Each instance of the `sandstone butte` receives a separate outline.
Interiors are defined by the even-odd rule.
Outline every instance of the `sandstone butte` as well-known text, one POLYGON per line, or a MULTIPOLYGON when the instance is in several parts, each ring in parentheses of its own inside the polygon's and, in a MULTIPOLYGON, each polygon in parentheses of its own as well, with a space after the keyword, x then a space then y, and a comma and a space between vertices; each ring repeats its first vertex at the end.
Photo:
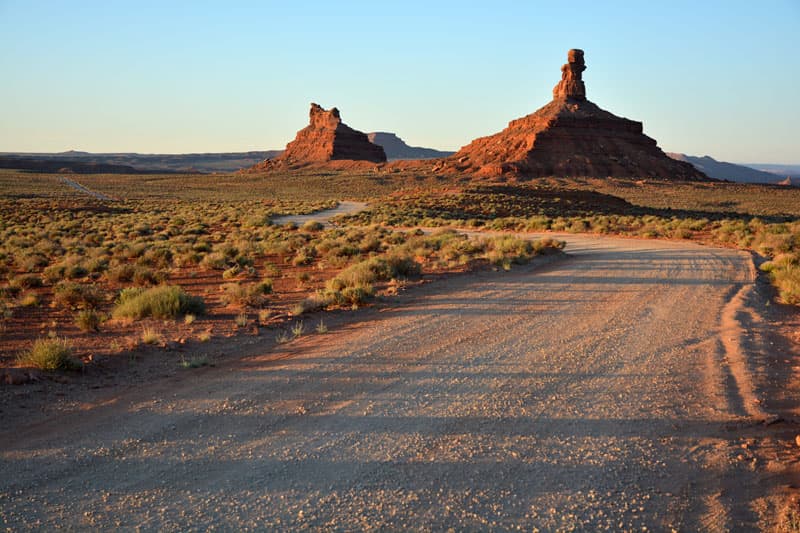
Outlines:
POLYGON ((383 148, 370 142, 366 134, 350 127, 342 122, 339 110, 335 107, 327 110, 312 102, 309 115, 309 125, 297 132, 295 139, 286 145, 286 150, 279 156, 256 165, 252 170, 265 170, 284 167, 294 167, 339 161, 361 161, 375 163, 386 162, 386 156, 383 148))
POLYGON ((440 170, 485 176, 514 175, 530 177, 551 176, 620 177, 653 178, 684 180, 705 180, 710 179, 690 164, 669 158, 657 145, 655 140, 643 134, 642 123, 613 115, 586 99, 586 89, 581 73, 586 69, 583 50, 573 49, 568 51, 568 62, 562 66, 562 79, 553 90, 553 100, 530 115, 511 121, 506 129, 497 134, 476 139, 439 165, 440 170))

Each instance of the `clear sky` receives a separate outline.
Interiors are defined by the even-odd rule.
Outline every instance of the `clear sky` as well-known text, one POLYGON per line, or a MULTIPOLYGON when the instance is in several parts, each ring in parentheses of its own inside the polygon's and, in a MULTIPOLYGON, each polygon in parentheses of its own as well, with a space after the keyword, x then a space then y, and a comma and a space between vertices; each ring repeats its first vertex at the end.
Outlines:
POLYGON ((511 120, 534 111, 549 101, 569 48, 584 48, 588 67, 584 75, 588 98, 610 112, 643 122, 645 131, 664 149, 736 162, 800 163, 800 0, 721 1, 539 1, 288 1, 72 1, 0 0, 0 151, 65 151, 177 153, 282 149, 307 122, 309 102, 339 107, 344 121, 360 131, 393 131, 413 145, 455 150, 476 137, 498 132, 511 120))

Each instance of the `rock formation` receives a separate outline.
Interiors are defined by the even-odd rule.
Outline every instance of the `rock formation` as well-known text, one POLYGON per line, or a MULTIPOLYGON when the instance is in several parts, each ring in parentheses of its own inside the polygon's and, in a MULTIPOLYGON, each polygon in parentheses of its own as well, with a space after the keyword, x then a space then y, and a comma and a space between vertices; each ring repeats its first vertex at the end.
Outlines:
POLYGON ((377 163, 386 161, 386 156, 383 148, 370 142, 366 134, 351 128, 342 122, 339 111, 335 107, 327 111, 317 104, 312 102, 309 117, 309 125, 298 132, 295 139, 288 144, 283 154, 272 160, 275 164, 282 163, 290 165, 297 165, 326 162, 334 160, 344 160, 367 161, 377 163))
POLYGON ((510 122, 506 129, 494 135, 477 139, 460 150, 445 162, 445 169, 488 176, 509 174, 527 177, 548 176, 625 177, 695 180, 708 179, 705 175, 690 164, 669 158, 657 145, 655 140, 643 134, 642 123, 615 116, 586 99, 586 91, 582 76, 585 66, 583 51, 575 49, 568 52, 568 63, 562 67, 562 79, 553 90, 553 100, 532 114, 510 122))
POLYGON ((586 94, 584 82, 582 80, 582 73, 586 68, 583 50, 577 49, 572 49, 568 51, 568 62, 561 67, 562 77, 561 81, 554 87, 553 92, 554 99, 559 99, 586 100, 586 94))
POLYGON ((367 134, 369 141, 384 148, 388 160, 405 160, 430 159, 447 157, 454 154, 452 151, 448 152, 429 148, 410 146, 394 133, 384 132, 372 132, 367 134))

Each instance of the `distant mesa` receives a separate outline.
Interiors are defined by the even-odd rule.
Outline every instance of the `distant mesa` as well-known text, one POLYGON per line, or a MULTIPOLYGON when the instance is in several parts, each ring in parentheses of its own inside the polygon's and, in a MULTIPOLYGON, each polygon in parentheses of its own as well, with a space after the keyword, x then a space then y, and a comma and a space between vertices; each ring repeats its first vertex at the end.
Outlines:
POLYGON ((529 177, 552 176, 661 178, 683 180, 706 180, 707 176, 690 164, 669 158, 657 145, 655 140, 643 134, 642 123, 615 116, 586 99, 586 88, 581 76, 586 67, 583 50, 573 49, 568 52, 568 61, 561 69, 561 79, 553 90, 553 100, 530 115, 511 121, 506 129, 494 135, 477 139, 446 160, 440 168, 454 171, 489 176, 508 174, 529 177))
POLYGON ((388 160, 407 160, 430 159, 443 158, 455 154, 451 151, 443 151, 429 148, 410 146, 394 133, 386 132, 372 132, 367 134, 369 140, 373 143, 382 147, 388 160))
POLYGON ((339 110, 335 107, 327 110, 312 102, 309 115, 309 125, 298 132, 294 140, 286 145, 286 149, 281 155, 253 168, 275 168, 283 166, 294 167, 341 160, 381 163, 387 160, 386 155, 383 148, 371 142, 365 133, 351 128, 342 122, 339 110))
POLYGON ((709 156, 698 157, 680 153, 669 153, 668 151, 667 155, 674 159, 687 162, 691 164, 711 178, 742 183, 762 183, 775 184, 782 183, 783 176, 755 169, 744 165, 740 165, 716 160, 709 156))

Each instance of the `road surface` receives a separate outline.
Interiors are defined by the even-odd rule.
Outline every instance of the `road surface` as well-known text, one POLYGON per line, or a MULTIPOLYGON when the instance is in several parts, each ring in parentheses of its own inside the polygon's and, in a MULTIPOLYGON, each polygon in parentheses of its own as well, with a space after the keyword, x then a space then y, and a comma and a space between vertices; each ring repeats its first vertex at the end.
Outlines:
POLYGON ((345 215, 354 214, 364 210, 367 206, 365 202, 345 201, 340 201, 336 208, 327 209, 304 215, 286 215, 272 218, 272 222, 277 225, 289 223, 293 223, 300 227, 307 222, 322 222, 325 226, 330 227, 330 220, 339 215, 345 215))
POLYGON ((75 181, 68 178, 62 176, 60 179, 67 185, 81 193, 91 196, 99 200, 106 201, 113 201, 114 199, 104 194, 94 191, 75 181))
POLYGON ((746 530, 757 527, 759 516, 751 505, 759 491, 760 471, 736 431, 762 417, 740 341, 741 296, 755 280, 748 254, 681 243, 569 236, 570 257, 543 264, 448 278, 404 294, 394 306, 358 312, 350 325, 307 336, 236 364, 186 373, 181 381, 155 384, 112 397, 104 405, 81 405, 47 421, 0 430, 0 527, 174 530, 200 529, 469 530, 746 530))

